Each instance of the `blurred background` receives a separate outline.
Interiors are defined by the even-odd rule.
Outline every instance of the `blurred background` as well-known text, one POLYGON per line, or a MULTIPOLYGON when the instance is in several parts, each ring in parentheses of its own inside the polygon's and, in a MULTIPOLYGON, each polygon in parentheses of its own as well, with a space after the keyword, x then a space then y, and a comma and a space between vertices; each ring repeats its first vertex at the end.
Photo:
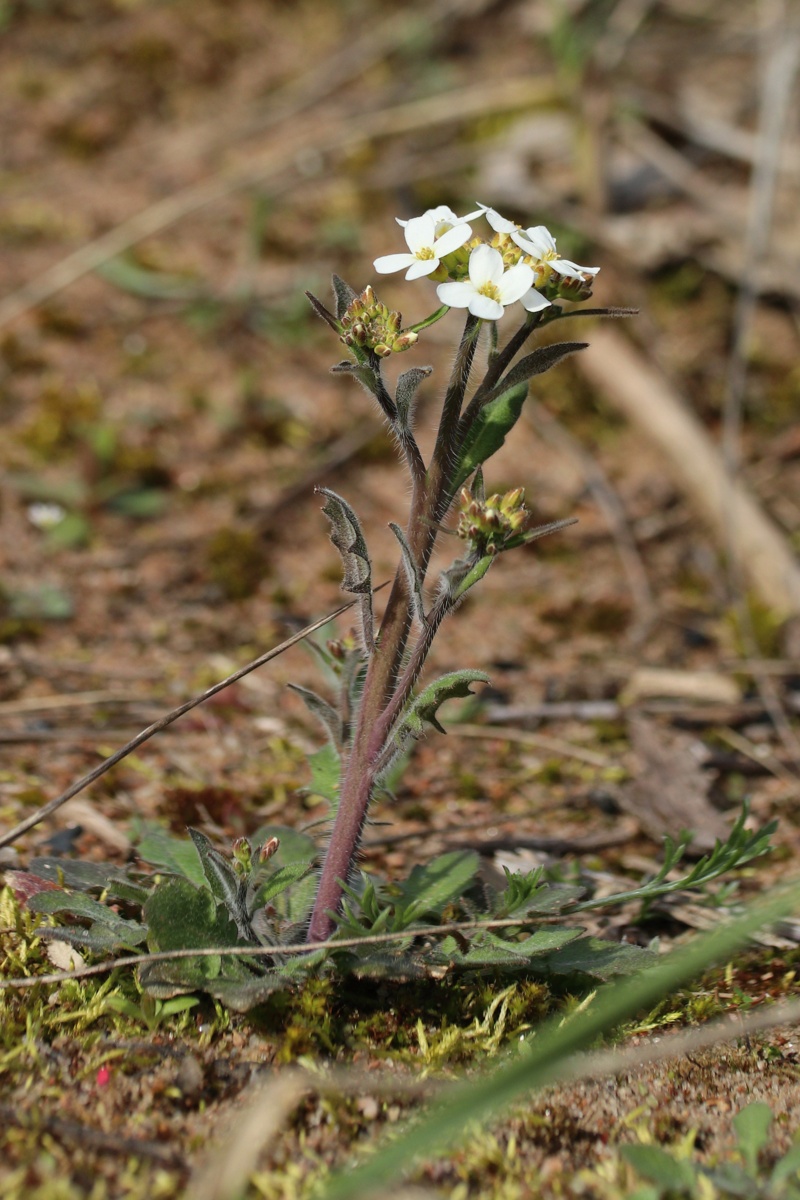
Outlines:
MULTIPOLYGON (((326 299, 332 270, 359 288, 376 281, 372 259, 404 248, 396 221, 442 203, 465 212, 478 200, 527 225, 548 224, 563 255, 600 268, 593 304, 638 307, 633 320, 575 319, 558 334, 588 340, 592 347, 537 382, 517 437, 495 462, 490 490, 522 485, 539 520, 578 516, 580 525, 499 564, 440 640, 438 665, 485 667, 494 681, 489 718, 542 734, 541 746, 496 755, 487 781, 480 738, 426 743, 395 816, 432 821, 432 806, 556 813, 566 804, 581 829, 620 802, 608 791, 632 746, 631 705, 651 731, 638 740, 639 823, 646 832, 664 828, 646 772, 661 774, 651 728, 714 730, 719 761, 683 788, 697 808, 713 783, 716 813, 749 791, 765 813, 798 797, 796 714, 800 705, 800 455, 798 346, 800 153, 797 98, 800 10, 787 0, 719 4, 704 0, 430 0, 414 3, 235 0, 5 0, 0 5, 0 471, 0 706, 5 724, 0 818, 13 823, 147 721, 339 603, 338 564, 312 489, 319 482, 345 493, 367 528, 379 581, 394 571, 396 545, 385 524, 402 518, 407 486, 370 399, 327 371, 342 352, 303 298, 307 287, 326 299), (591 747, 562 761, 547 736, 591 747)), ((104 820, 88 805, 58 818, 124 850, 118 819, 151 810, 236 833, 292 806, 306 769, 290 746, 304 715, 282 680, 314 681, 313 661, 296 651, 185 723, 101 785, 104 820)), ((429 419, 461 329, 456 313, 429 330, 400 365, 433 363, 420 421, 429 419)), ((432 285, 380 277, 377 294, 414 322, 437 306, 432 285)))

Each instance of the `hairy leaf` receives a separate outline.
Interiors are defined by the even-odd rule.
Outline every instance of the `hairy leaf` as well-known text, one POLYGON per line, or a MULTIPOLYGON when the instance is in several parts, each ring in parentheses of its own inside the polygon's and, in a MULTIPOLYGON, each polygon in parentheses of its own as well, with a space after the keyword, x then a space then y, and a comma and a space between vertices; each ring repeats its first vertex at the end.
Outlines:
POLYGON ((616 976, 630 974, 654 963, 655 958, 652 952, 636 945, 625 943, 614 943, 595 938, 583 938, 567 948, 552 955, 547 962, 548 969, 556 974, 582 974, 606 981, 616 976))
POLYGON ((308 763, 311 770, 312 780, 308 790, 309 794, 319 796, 328 801, 331 808, 331 816, 335 813, 338 806, 340 767, 340 755, 332 744, 328 743, 319 750, 308 756, 308 763))
POLYGON ((413 425, 414 408, 416 401, 416 394, 422 381, 432 373, 433 367, 426 366, 413 368, 401 374, 398 378, 395 395, 395 400, 397 408, 397 422, 399 430, 403 433, 410 433, 413 425))
MULTIPOLYGON (((214 896, 205 888, 196 888, 186 879, 172 878, 166 880, 155 889, 144 908, 143 912, 148 928, 148 943, 153 950, 189 949, 234 946, 240 943, 236 927, 224 907, 217 905, 214 896)), ((206 958, 184 961, 196 961, 204 978, 213 978, 221 971, 221 955, 214 955, 206 958)))
POLYGON ((413 701, 406 712, 396 736, 400 744, 404 744, 408 737, 419 738, 423 736, 425 724, 429 724, 442 733, 446 732, 437 719, 437 712, 442 703, 451 698, 464 698, 472 695, 470 685, 478 682, 489 683, 489 678, 483 672, 469 669, 465 669, 444 675, 426 687, 413 701))
POLYGON ((332 285, 335 298, 336 315, 339 320, 342 319, 350 305, 357 297, 356 291, 338 275, 334 273, 332 276, 332 285))
POLYGON ((312 306, 315 312, 338 334, 340 331, 340 326, 338 321, 334 315, 330 312, 320 300, 309 291, 306 291, 305 294, 312 306))
POLYGON ((473 851, 455 851, 439 856, 427 865, 415 865, 407 880, 400 885, 400 897, 395 905, 399 915, 402 910, 403 920, 395 927, 402 928, 423 915, 433 913, 440 914, 443 907, 450 902, 462 896, 474 879, 479 865, 479 856, 473 851))
POLYGON ((342 719, 330 703, 325 700, 312 690, 295 684, 287 685, 301 697, 309 710, 322 724, 333 745, 337 748, 341 747, 343 739, 342 719))
POLYGON ((145 926, 133 921, 122 924, 118 922, 110 923, 104 920, 94 921, 88 928, 60 925, 54 928, 39 928, 36 935, 48 940, 58 940, 103 955, 119 951, 137 951, 146 940, 147 931, 145 926))
POLYGON ((260 885, 254 897, 253 903, 254 907, 262 907, 290 887, 306 877, 312 869, 312 864, 307 861, 299 861, 282 867, 270 874, 266 880, 260 885))
POLYGON ((528 392, 528 384, 524 382, 505 390, 480 410, 462 446, 452 481, 451 494, 455 495, 474 471, 485 463, 504 443, 506 437, 518 420, 528 392))
POLYGON ((564 342, 540 347, 517 362, 507 373, 498 385, 498 390, 506 391, 511 388, 549 370, 570 355, 587 347, 588 343, 576 342, 564 342))
POLYGON ((254 936, 250 927, 245 897, 247 888, 246 882, 239 876, 229 861, 215 849, 209 839, 198 830, 189 827, 189 832, 200 859, 207 884, 214 898, 224 905, 235 924, 240 937, 248 941, 255 941, 254 936))
POLYGON ((403 562, 410 591, 413 599, 416 616, 421 625, 426 625, 424 605, 424 599, 422 589, 423 585, 421 573, 418 564, 414 558, 404 533, 400 526, 390 521, 389 526, 397 539, 401 547, 403 562))
POLYGON ((374 648, 374 629, 372 603, 371 563, 366 543, 356 514, 347 502, 335 492, 322 486, 315 489, 327 498, 322 510, 332 524, 331 540, 341 556, 343 567, 342 589, 360 596, 362 600, 362 622, 365 645, 371 653, 374 648))
POLYGON ((507 941, 487 931, 477 934, 464 951, 453 937, 444 940, 439 948, 437 957, 450 961, 453 965, 462 969, 483 969, 489 967, 504 967, 517 970, 528 966, 533 959, 552 953, 581 937, 584 932, 578 928, 569 929, 556 927, 539 930, 522 941, 515 942, 507 941))
POLYGON ((136 843, 137 852, 144 861, 168 872, 183 877, 200 886, 205 882, 204 873, 193 843, 185 838, 178 838, 153 825, 145 826, 146 833, 136 843))

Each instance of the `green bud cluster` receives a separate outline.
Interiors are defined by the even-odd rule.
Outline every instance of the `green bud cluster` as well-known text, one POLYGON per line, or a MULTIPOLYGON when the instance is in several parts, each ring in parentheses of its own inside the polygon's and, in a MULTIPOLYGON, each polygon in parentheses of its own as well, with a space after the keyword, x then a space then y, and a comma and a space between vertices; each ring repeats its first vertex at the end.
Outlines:
POLYGON ((341 340, 350 347, 358 347, 372 350, 378 357, 383 358, 410 348, 418 340, 418 335, 411 331, 402 331, 402 317, 399 312, 390 310, 386 305, 378 301, 371 286, 367 286, 350 304, 341 318, 341 340))
POLYGON ((504 548, 505 542, 522 528, 528 516, 524 503, 524 489, 520 487, 502 495, 494 494, 484 500, 474 496, 465 488, 461 491, 460 513, 456 533, 470 544, 471 549, 481 556, 496 554, 504 548))
POLYGON ((581 276, 560 277, 557 285, 556 294, 560 299, 576 302, 584 301, 592 295, 593 277, 589 275, 579 275, 581 276))

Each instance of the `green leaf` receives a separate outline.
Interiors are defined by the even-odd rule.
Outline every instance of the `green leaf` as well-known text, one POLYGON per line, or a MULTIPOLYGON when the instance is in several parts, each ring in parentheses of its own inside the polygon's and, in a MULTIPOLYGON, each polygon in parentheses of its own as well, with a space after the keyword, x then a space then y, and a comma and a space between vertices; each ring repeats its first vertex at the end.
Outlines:
POLYGON ((747 1106, 735 1115, 732 1122, 737 1138, 738 1147, 751 1174, 757 1174, 759 1153, 768 1145, 769 1133, 773 1120, 773 1115, 768 1103, 756 1102, 747 1106))
POLYGON ((200 886, 204 883, 205 877, 202 865, 193 843, 187 838, 177 838, 167 833, 159 827, 152 825, 136 844, 137 853, 146 862, 156 867, 160 867, 173 874, 181 876, 200 886))
POLYGON ((518 942, 507 941, 488 931, 477 934, 465 952, 451 936, 444 940, 433 957, 438 961, 452 962, 454 966, 469 969, 480 969, 492 967, 502 967, 513 970, 525 968, 534 959, 551 953, 583 936, 583 930, 554 927, 536 931, 533 935, 518 942))
POLYGON ((239 935, 243 940, 255 941, 250 925, 245 900, 247 885, 239 876, 229 861, 224 858, 213 846, 209 839, 198 830, 189 827, 189 833, 200 858, 206 881, 211 892, 217 901, 222 903, 235 924, 239 935))
POLYGON ((423 584, 421 572, 409 546, 403 530, 395 522, 390 522, 389 526, 400 544, 403 562, 410 592, 413 598, 415 613, 420 624, 424 627, 426 623, 424 607, 423 584))
POLYGON ((401 433, 408 434, 412 429, 417 390, 424 379, 431 375, 433 367, 416 367, 402 373, 398 378, 395 395, 395 400, 397 408, 397 424, 401 433))
POLYGON ((520 383, 503 392, 480 410, 465 440, 453 478, 451 492, 454 496, 474 471, 485 463, 504 443, 506 437, 517 421, 528 393, 528 383, 520 383))
MULTIPOLYGON (((240 944, 236 927, 224 908, 218 905, 210 891, 203 887, 197 889, 186 879, 170 878, 156 888, 144 907, 143 914, 148 926, 148 944, 152 950, 164 950, 225 947, 240 944)), ((219 975, 221 968, 221 956, 217 955, 192 961, 205 979, 219 975)))
POLYGON ((312 778, 309 793, 326 799, 331 804, 332 816, 338 807, 340 768, 340 756, 334 746, 328 743, 319 750, 312 754, 308 758, 312 778))
POLYGON ((343 731, 341 718, 332 705, 325 700, 312 690, 295 684, 287 685, 300 696, 313 716, 318 719, 335 747, 341 747, 343 740, 343 731))
POLYGON ((338 275, 332 274, 332 284, 335 300, 336 312, 336 316, 338 320, 342 319, 350 305, 357 297, 356 291, 338 275))
POLYGON ((778 1187, 790 1179, 800 1171, 800 1141, 795 1141, 785 1155, 778 1161, 773 1169, 770 1180, 772 1186, 778 1187))
POLYGON ((622 1145, 619 1149, 620 1156, 643 1177, 661 1188, 663 1192, 682 1193, 693 1193, 696 1181, 696 1172, 688 1160, 677 1160, 659 1147, 652 1145, 622 1145))
POLYGON ((438 857, 425 866, 418 865, 413 868, 408 878, 400 886, 400 897, 397 902, 398 917, 402 912, 402 921, 397 927, 404 928, 413 921, 426 914, 439 914, 446 904, 462 896, 475 877, 479 864, 479 856, 473 851, 454 851, 438 857))
POLYGON ((343 566, 342 590, 361 596, 362 631, 365 645, 371 653, 374 648, 374 623, 373 619, 371 562, 366 543, 356 514, 347 502, 335 492, 324 487, 316 487, 316 491, 327 498, 322 510, 331 523, 332 531, 329 537, 340 554, 343 566))
POLYGON ((312 869, 312 864, 306 860, 285 865, 272 873, 257 889, 251 907, 262 907, 290 887, 305 878, 312 869))
POLYGON ((489 678, 484 672, 466 669, 444 675, 426 687, 412 702, 406 711, 395 736, 401 747, 409 737, 419 738, 424 735, 426 722, 442 733, 446 732, 437 719, 438 708, 448 699, 471 697, 470 685, 477 682, 489 683, 489 678))
POLYGON ((567 357, 587 347, 589 343, 575 342, 562 342, 541 347, 519 360, 507 373, 498 385, 496 391, 506 391, 522 383, 526 383, 533 377, 546 372, 567 357))
POLYGON ((51 915, 69 913, 76 917, 96 922, 113 930, 118 937, 128 932, 135 935, 142 928, 139 923, 121 918, 109 907, 81 892, 43 891, 29 898, 27 906, 31 911, 51 915))
POLYGON ((73 946, 83 948, 103 955, 122 950, 136 950, 146 941, 147 931, 145 926, 133 921, 122 922, 118 919, 114 923, 100 920, 93 922, 87 930, 81 927, 60 925, 54 928, 39 928, 36 935, 49 940, 61 940, 73 946))
POLYGON ((654 957, 652 952, 636 945, 610 942, 597 938, 583 938, 567 948, 554 954, 547 962, 548 969, 557 974, 584 974, 605 981, 620 975, 630 975, 653 963, 654 957))

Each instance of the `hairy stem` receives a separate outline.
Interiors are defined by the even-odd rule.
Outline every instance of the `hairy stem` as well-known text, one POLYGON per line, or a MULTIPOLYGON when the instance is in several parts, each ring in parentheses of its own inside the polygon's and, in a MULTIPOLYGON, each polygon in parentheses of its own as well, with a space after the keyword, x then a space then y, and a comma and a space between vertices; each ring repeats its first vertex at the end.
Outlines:
MULTIPOLYGON (((308 931, 308 941, 328 939, 335 926, 333 915, 338 909, 342 898, 341 882, 346 882, 354 863, 373 791, 379 773, 386 732, 385 710, 396 711, 406 687, 397 683, 413 622, 413 604, 405 569, 400 563, 390 593, 375 650, 371 655, 348 758, 343 768, 338 809, 327 850, 308 931)), ((412 473, 413 487, 411 510, 406 535, 408 545, 424 580, 437 535, 437 526, 449 497, 449 479, 457 455, 459 418, 474 358, 480 321, 469 315, 447 389, 430 468, 423 476, 415 463, 412 473)), ((429 641, 416 674, 420 671, 430 645, 429 641)))

